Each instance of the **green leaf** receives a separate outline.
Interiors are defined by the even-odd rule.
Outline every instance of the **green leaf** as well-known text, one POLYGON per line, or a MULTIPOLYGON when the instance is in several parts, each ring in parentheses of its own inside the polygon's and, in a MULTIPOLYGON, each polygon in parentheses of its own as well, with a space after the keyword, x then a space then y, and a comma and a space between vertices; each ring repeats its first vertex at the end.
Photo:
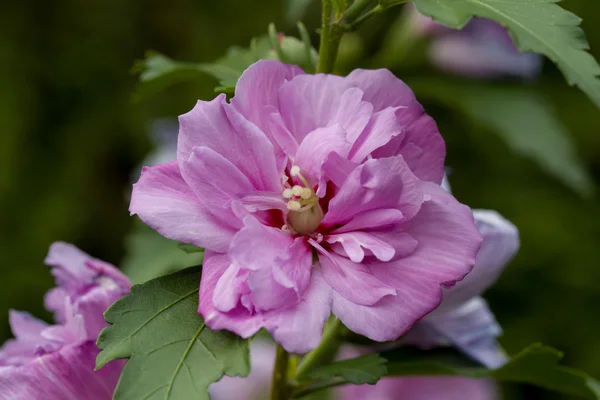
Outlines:
POLYGON ((207 390, 210 384, 219 380, 223 375, 234 376, 247 376, 249 372, 249 350, 247 341, 225 331, 211 331, 198 314, 198 289, 202 267, 193 267, 165 277, 160 278, 132 287, 132 293, 120 299, 106 311, 105 318, 110 325, 101 332, 97 346, 102 350, 96 359, 98 368, 115 359, 128 358, 114 395, 114 400, 168 400, 209 399, 207 390))
POLYGON ((175 84, 197 79, 203 79, 208 75, 218 80, 220 86, 216 87, 216 91, 232 92, 238 79, 247 67, 262 58, 268 58, 271 49, 268 37, 260 37, 252 40, 248 48, 233 47, 229 49, 226 55, 213 63, 196 63, 176 61, 162 54, 155 52, 149 52, 144 60, 138 61, 132 71, 140 74, 140 83, 136 91, 136 97, 139 99, 146 96, 157 93, 175 84))
POLYGON ((154 52, 149 52, 145 60, 138 61, 132 70, 140 75, 140 82, 136 90, 135 96, 138 100, 142 98, 159 92, 173 85, 210 76, 218 80, 219 84, 214 90, 220 92, 233 93, 238 79, 248 67, 261 59, 279 59, 283 62, 298 65, 308 71, 314 70, 317 58, 317 53, 304 36, 303 41, 290 36, 286 36, 278 40, 274 25, 269 28, 271 34, 252 39, 248 48, 237 47, 231 47, 225 56, 212 63, 193 63, 176 61, 162 54, 154 52))
POLYGON ((570 84, 579 86, 600 108, 600 67, 595 59, 586 51, 589 47, 582 30, 579 26, 581 21, 579 17, 555 4, 557 0, 415 0, 415 4, 420 12, 447 26, 454 28, 461 28, 474 16, 491 19, 507 27, 518 50, 544 54, 557 64, 570 84))
POLYGON ((400 349, 381 354, 387 360, 388 376, 461 376, 471 378, 490 378, 502 382, 526 383, 566 394, 578 396, 593 400, 600 399, 600 384, 584 372, 558 365, 562 357, 562 353, 552 348, 538 344, 533 344, 521 351, 502 367, 494 370, 490 370, 476 366, 453 351, 446 350, 434 351, 422 351, 407 349, 400 349))
POLYGON ((386 364, 388 360, 377 354, 370 354, 355 358, 336 362, 331 364, 319 367, 307 373, 306 377, 315 380, 326 380, 334 378, 341 378, 345 381, 356 385, 367 384, 375 384, 382 376, 386 375, 387 371, 386 364))
POLYGON ((125 240, 126 254, 120 267, 129 277, 134 284, 140 283, 189 267, 201 264, 203 259, 203 250, 193 245, 181 244, 166 238, 136 219, 132 232, 125 240))
POLYGON ((348 6, 348 4, 347 0, 331 0, 337 19, 338 18, 342 15, 348 6))
POLYGON ((410 83, 419 97, 430 98, 443 102, 449 107, 456 107, 478 125, 493 129, 514 151, 535 161, 543 170, 557 178, 583 196, 589 196, 594 190, 593 181, 577 156, 569 133, 556 117, 553 109, 544 98, 531 89, 520 87, 475 85, 466 83, 436 80, 421 80, 410 83))
POLYGON ((225 68, 220 68, 214 65, 174 61, 165 55, 151 51, 146 54, 146 59, 137 61, 132 70, 135 73, 139 73, 140 82, 137 87, 134 94, 136 100, 158 93, 167 88, 176 84, 193 80, 203 79, 208 75, 216 76, 219 79, 227 77, 229 71, 225 68))

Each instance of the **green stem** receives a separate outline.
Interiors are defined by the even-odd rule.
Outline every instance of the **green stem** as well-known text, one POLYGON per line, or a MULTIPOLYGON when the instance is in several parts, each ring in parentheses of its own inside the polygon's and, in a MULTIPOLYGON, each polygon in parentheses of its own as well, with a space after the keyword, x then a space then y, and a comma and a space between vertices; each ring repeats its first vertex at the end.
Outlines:
POLYGON ((290 388, 288 382, 288 372, 290 355, 284 348, 277 344, 272 384, 270 400, 289 400, 290 396, 290 388))
POLYGON ((296 377, 299 380, 303 378, 312 368, 322 362, 326 358, 336 351, 341 344, 338 338, 340 330, 344 327, 339 319, 335 318, 327 327, 323 335, 321 343, 304 357, 298 367, 296 377))
POLYGON ((362 15, 355 19, 352 23, 348 24, 348 30, 353 30, 357 29, 360 25, 372 17, 381 13, 386 9, 380 5, 377 6, 366 13, 362 15))
POLYGON ((352 22, 356 20, 363 12, 363 11, 373 3, 373 0, 355 0, 348 8, 344 13, 344 20, 352 22))
POLYGON ((331 0, 322 0, 322 20, 321 35, 319 53, 319 59, 317 67, 317 73, 331 73, 333 69, 343 31, 338 23, 332 23, 332 5, 331 0))
POLYGON ((346 31, 351 31, 355 30, 366 21, 375 16, 381 14, 389 9, 411 1, 409 0, 398 0, 385 6, 380 4, 377 5, 364 13, 362 12, 370 5, 370 1, 357 0, 352 6, 358 5, 357 6, 356 12, 351 12, 353 7, 350 7, 345 14, 342 23, 346 31))

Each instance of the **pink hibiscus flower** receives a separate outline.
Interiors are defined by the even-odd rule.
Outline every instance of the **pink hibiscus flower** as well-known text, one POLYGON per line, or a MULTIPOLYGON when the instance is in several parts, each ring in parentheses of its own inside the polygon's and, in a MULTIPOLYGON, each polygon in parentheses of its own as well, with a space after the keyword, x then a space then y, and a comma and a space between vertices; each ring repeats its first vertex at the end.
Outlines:
POLYGON ((351 330, 377 341, 394 340, 441 303, 442 289, 462 279, 472 268, 481 241, 470 210, 441 188, 445 147, 434 121, 426 115, 409 88, 386 70, 356 70, 346 78, 330 75, 305 75, 299 68, 274 61, 260 61, 246 70, 237 84, 235 97, 227 104, 224 94, 209 102, 199 101, 192 111, 180 117, 177 161, 145 169, 133 190, 130 211, 166 237, 206 248, 201 284, 199 311, 211 329, 227 329, 247 338, 264 327, 290 352, 303 353, 319 345, 323 325, 332 312, 351 330))

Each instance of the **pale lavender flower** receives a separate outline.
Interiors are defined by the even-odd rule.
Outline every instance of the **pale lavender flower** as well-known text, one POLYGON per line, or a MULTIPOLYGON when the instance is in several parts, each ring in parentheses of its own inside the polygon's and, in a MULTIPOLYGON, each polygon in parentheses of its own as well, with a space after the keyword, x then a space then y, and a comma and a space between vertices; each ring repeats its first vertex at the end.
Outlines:
POLYGON ((484 78, 510 76, 525 78, 531 78, 539 74, 543 59, 540 55, 532 53, 522 53, 518 51, 506 29, 494 21, 481 18, 473 18, 462 30, 454 30, 446 28, 429 18, 418 13, 415 7, 411 4, 407 8, 412 17, 409 21, 414 35, 418 37, 428 36, 432 38, 429 50, 429 58, 436 67, 454 74, 472 77, 480 77, 484 78))
MULTIPOLYGON (((443 345, 452 345, 479 362, 490 368, 500 367, 508 359, 495 339, 502 334, 502 330, 484 299, 479 296, 493 284, 518 250, 520 244, 518 230, 513 224, 494 211, 486 210, 474 210, 475 224, 484 239, 473 269, 465 279, 452 288, 444 290, 444 299, 439 307, 416 325, 403 339, 405 343, 427 348, 443 345)), ((446 180, 444 186, 446 190, 450 190, 446 180)))
POLYGON ((128 292, 131 284, 127 278, 111 265, 91 257, 71 245, 59 242, 51 246, 46 262, 51 267, 58 286, 47 294, 45 301, 46 307, 55 313, 56 325, 50 325, 26 313, 10 311, 10 321, 15 339, 8 340, 0 349, 0 400, 26 399, 47 400, 110 400, 124 364, 120 361, 110 363, 100 371, 94 371, 96 357, 99 351, 95 344, 98 333, 106 324, 102 315, 109 305, 128 292))
POLYGON ((201 282, 199 311, 211 329, 228 329, 245 338, 265 327, 289 352, 304 353, 319 344, 323 325, 332 311, 351 330, 378 341, 394 340, 441 303, 442 287, 452 286, 471 270, 481 239, 474 225, 470 209, 462 205, 438 186, 443 178, 444 144, 433 120, 426 115, 410 89, 387 70, 356 70, 346 78, 330 75, 305 75, 299 68, 274 61, 260 61, 247 69, 239 80, 230 105, 222 95, 209 102, 199 101, 193 110, 180 117, 177 162, 145 168, 132 193, 130 211, 166 237, 206 248, 201 282))

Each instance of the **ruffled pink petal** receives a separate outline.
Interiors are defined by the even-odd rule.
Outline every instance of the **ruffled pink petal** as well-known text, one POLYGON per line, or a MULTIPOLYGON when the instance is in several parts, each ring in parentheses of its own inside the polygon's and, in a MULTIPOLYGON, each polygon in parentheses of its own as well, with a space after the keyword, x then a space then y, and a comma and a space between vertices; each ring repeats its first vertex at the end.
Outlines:
POLYGON ((331 310, 332 292, 331 288, 324 280, 319 269, 315 268, 312 272, 309 285, 302 298, 295 306, 280 310, 273 311, 267 315, 267 328, 272 334, 275 340, 279 343, 289 352, 303 354, 318 346, 321 341, 324 324, 330 316, 331 310))
POLYGON ((101 286, 97 286, 91 288, 75 300, 73 314, 83 316, 85 334, 85 338, 89 340, 96 340, 100 332, 107 324, 103 316, 105 311, 117 300, 123 296, 129 291, 128 287, 122 289, 118 288, 108 289, 101 286))
POLYGON ((495 211, 483 210, 474 210, 475 225, 483 239, 482 244, 477 256, 475 265, 470 273, 453 287, 444 291, 444 300, 440 306, 441 310, 449 309, 465 302, 472 298, 481 294, 495 282, 501 273, 519 249, 519 232, 515 226, 495 211))
POLYGON ((284 253, 280 254, 278 261, 274 266, 272 271, 274 278, 278 283, 287 288, 291 288, 299 294, 304 292, 310 278, 311 270, 313 263, 313 258, 312 253, 304 238, 296 238, 293 243, 284 253))
POLYGON ((329 209, 321 225, 327 227, 346 224, 362 213, 383 209, 396 209, 403 213, 405 218, 409 219, 417 213, 423 200, 423 193, 417 185, 417 180, 401 157, 394 157, 382 159, 371 159, 357 167, 347 178, 329 204, 329 209))
POLYGON ((358 232, 351 232, 334 235, 327 235, 326 240, 329 244, 340 243, 351 261, 358 263, 362 262, 365 256, 365 250, 367 250, 367 255, 373 255, 381 261, 389 261, 394 257, 395 253, 394 247, 385 241, 378 238, 375 234, 357 231, 358 232))
POLYGON ((348 88, 342 95, 339 101, 339 106, 332 116, 328 124, 339 124, 346 131, 349 142, 354 143, 359 137, 371 119, 373 112, 373 106, 369 103, 362 100, 363 94, 361 90, 357 88, 348 88))
POLYGON ((327 180, 331 181, 335 186, 341 187, 344 182, 348 176, 358 165, 358 164, 350 161, 335 152, 331 152, 328 156, 322 167, 322 171, 327 180))
MULTIPOLYGON (((418 104, 412 90, 402 81, 396 77, 387 69, 368 70, 362 69, 356 69, 349 74, 345 79, 353 86, 360 88, 364 92, 363 100, 371 103, 374 107, 374 112, 380 111, 390 107, 405 107, 409 108, 414 107, 414 104, 418 104)), ((414 110, 410 110, 414 112, 406 115, 412 116, 408 120, 415 120, 417 116, 414 110)))
POLYGON ((41 332, 48 327, 47 323, 34 317, 29 313, 10 310, 9 313, 9 321, 13 335, 21 340, 35 340, 39 339, 41 332))
POLYGON ((56 323, 63 323, 66 317, 65 314, 65 302, 68 301, 68 292, 64 289, 60 287, 57 287, 50 290, 45 294, 44 299, 44 306, 47 310, 52 312, 54 315, 54 319, 56 323))
MULTIPOLYGON (((282 151, 285 156, 294 156, 298 150, 299 142, 292 132, 296 131, 294 127, 288 128, 279 111, 273 108, 268 110, 271 112, 269 122, 269 129, 272 140, 276 148, 282 151)), ((300 118, 298 119, 302 120, 304 119, 300 118)))
POLYGON ((44 263, 52 267, 52 273, 56 280, 57 285, 69 291, 76 291, 83 286, 91 282, 97 273, 92 268, 87 268, 86 264, 93 259, 93 258, 73 245, 62 242, 56 242, 51 245, 47 256, 44 263))
POLYGON ((133 187, 130 212, 137 215, 148 225, 166 237, 175 240, 196 245, 211 250, 222 252, 226 252, 236 230, 223 224, 207 211, 205 206, 201 204, 196 196, 182 177, 177 162, 172 162, 154 167, 147 167, 143 169, 140 179, 133 187))
POLYGON ((424 113, 423 107, 419 104, 410 88, 386 69, 372 70, 363 70, 359 69, 352 72, 346 79, 350 84, 359 88, 364 92, 363 100, 373 104, 375 112, 391 107, 401 107, 396 110, 396 115, 403 129, 403 135, 396 137, 387 144, 374 152, 372 156, 381 158, 401 154, 415 175, 420 179, 432 181, 439 184, 444 176, 445 145, 434 121, 424 113))
POLYGON ((278 229, 262 225, 258 220, 250 216, 244 219, 244 228, 237 233, 232 242, 228 254, 232 263, 241 268, 252 271, 248 278, 248 285, 251 292, 251 300, 257 310, 262 311, 293 305, 306 288, 310 278, 312 263, 312 255, 305 241, 300 238, 294 240, 292 236, 278 229))
POLYGON ((235 95, 232 99, 231 102, 235 109, 256 125, 269 136, 269 121, 270 109, 280 109, 279 91, 280 87, 295 77, 305 73, 298 67, 293 65, 289 65, 273 60, 261 60, 246 69, 236 84, 235 95))
POLYGON ((401 211, 396 209, 376 209, 374 210, 366 211, 356 216, 346 224, 332 231, 333 234, 338 234, 360 230, 375 230, 380 231, 390 229, 394 227, 398 227, 405 219, 405 218, 401 211))
POLYGON ((433 285, 451 286, 465 277, 471 270, 475 262, 475 257, 483 240, 475 227, 471 210, 462 204, 436 184, 423 182, 422 184, 427 199, 423 204, 419 212, 404 229, 420 244, 414 253, 407 257, 387 263, 373 269, 374 274, 387 282, 405 282, 413 277, 433 285))
POLYGON ((241 297, 244 294, 249 295, 250 291, 247 285, 247 282, 249 271, 241 269, 238 265, 230 265, 224 272, 218 280, 214 292, 212 300, 213 304, 219 311, 226 312, 230 311, 237 307, 241 297))
POLYGON ((67 308, 67 321, 63 324, 50 326, 42 332, 42 338, 47 341, 39 346, 43 353, 47 353, 57 351, 64 346, 69 345, 81 344, 89 340, 95 341, 97 339, 97 335, 91 339, 86 332, 86 316, 75 313, 75 307, 69 304, 67 308))
POLYGON ((370 119, 364 130, 356 140, 351 140, 353 145, 348 158, 355 162, 361 162, 374 151, 388 143, 395 137, 401 134, 402 128, 396 116, 397 108, 390 107, 373 114, 370 119))
POLYGON ((231 263, 227 255, 217 253, 207 250, 204 257, 199 295, 199 306, 198 311, 204 318, 207 326, 214 330, 226 329, 235 333, 242 337, 247 338, 251 336, 264 326, 264 316, 260 313, 256 313, 252 314, 249 310, 239 305, 234 309, 228 312, 222 312, 215 307, 213 300, 218 283, 221 278, 229 267, 231 263))
POLYGON ((247 177, 231 162, 210 148, 204 147, 196 147, 192 151, 187 161, 179 163, 182 176, 196 195, 198 201, 225 225, 229 225, 233 228, 241 228, 241 222, 235 215, 232 209, 232 202, 254 192, 254 187, 247 177))
MULTIPOLYGON (((333 295, 332 311, 350 330, 376 341, 388 341, 395 340, 408 330, 418 320, 425 314, 421 309, 433 309, 430 305, 423 301, 423 292, 427 290, 431 291, 431 288, 424 285, 418 285, 418 280, 412 280, 406 287, 396 288, 396 296, 386 296, 373 305, 359 305, 347 299, 339 293, 334 290, 333 295)), ((441 298, 441 293, 437 299, 438 305, 441 298)))
POLYGON ((443 178, 444 165, 446 149, 444 140, 440 134, 435 121, 428 115, 422 114, 419 118, 404 129, 404 139, 397 150, 395 148, 401 138, 400 136, 393 138, 388 144, 373 152, 373 157, 381 157, 389 153, 394 154, 401 154, 411 169, 419 179, 430 181, 439 184, 443 178))
POLYGON ((41 335, 42 331, 48 327, 48 324, 34 317, 28 313, 10 310, 9 315, 10 325, 15 339, 7 340, 0 349, 0 367, 4 365, 20 365, 25 363, 35 357, 38 346, 43 345, 45 341, 41 335))
POLYGON ((350 88, 345 79, 334 75, 318 74, 316 75, 301 75, 286 83, 281 86, 279 97, 279 109, 282 117, 289 130, 296 138, 298 142, 302 141, 307 134, 320 127, 325 127, 329 125, 340 108, 340 101, 345 91, 350 88))
POLYGON ((353 262, 346 258, 333 253, 325 252, 321 250, 319 256, 319 261, 321 266, 324 279, 336 292, 352 303, 369 306, 373 305, 386 296, 396 296, 396 290, 382 281, 375 277, 366 265, 353 262))
POLYGON ((279 190, 280 184, 275 162, 275 155, 272 144, 262 131, 255 125, 250 122, 230 105, 226 103, 225 95, 221 95, 209 102, 199 101, 191 111, 179 117, 180 129, 178 140, 178 146, 177 159, 182 170, 196 147, 207 147, 219 154, 234 165, 252 184, 256 190, 279 190))
POLYGON ((372 339, 380 341, 394 340, 411 327, 414 323, 437 307, 442 299, 441 286, 450 285, 463 278, 471 270, 481 239, 473 225, 470 210, 459 203, 435 184, 430 184, 428 190, 431 194, 436 188, 440 192, 425 202, 416 217, 411 221, 407 231, 419 244, 412 255, 385 263, 372 262, 370 270, 377 278, 395 288, 397 293, 395 297, 384 298, 371 307, 356 306, 339 297, 334 297, 333 312, 351 329, 372 339), (382 324, 383 329, 377 328, 382 324))
POLYGON ((294 241, 293 237, 289 234, 279 229, 262 225, 258 220, 251 216, 247 216, 243 222, 243 228, 236 234, 231 243, 228 254, 232 262, 244 269, 255 271, 261 269, 270 269, 278 259, 291 246, 294 241))
POLYGON ((349 328, 358 333, 378 341, 395 340, 417 321, 437 307, 442 299, 442 286, 450 285, 463 278, 470 270, 474 262, 481 240, 473 224, 472 215, 468 207, 462 205, 437 185, 425 183, 425 188, 428 199, 417 214, 406 227, 406 231, 419 243, 412 255, 385 263, 372 261, 368 263, 374 276, 396 289, 397 295, 385 297, 370 307, 353 304, 341 296, 334 295, 333 311, 349 328))
POLYGON ((338 153, 341 157, 346 157, 352 145, 347 141, 346 132, 338 123, 331 126, 317 129, 307 135, 300 145, 295 157, 294 164, 300 167, 301 173, 308 179, 310 183, 315 185, 321 181, 322 173, 322 167, 329 155, 333 152, 338 153))
POLYGON ((46 298, 46 305, 50 311, 54 311, 58 322, 62 323, 66 322, 72 312, 85 316, 86 338, 95 339, 100 331, 106 324, 103 318, 104 311, 115 301, 129 291, 131 283, 127 277, 112 265, 92 257, 70 244, 61 242, 56 242, 51 246, 45 262, 52 267, 52 273, 56 278, 59 287, 49 292, 46 298))
POLYGON ((226 329, 246 338, 251 336, 262 328, 266 328, 273 336, 287 351, 297 353, 304 353, 315 347, 320 343, 323 325, 331 313, 331 288, 325 283, 317 269, 313 269, 308 287, 295 305, 286 308, 258 313, 251 313, 241 306, 227 313, 221 312, 214 307, 212 300, 217 282, 231 263, 226 255, 206 251, 204 260, 200 292, 199 313, 204 316, 207 326, 214 330, 226 329))
POLYGON ((253 307, 256 312, 263 312, 271 310, 279 310, 296 304, 299 298, 298 293, 291 288, 288 288, 282 285, 274 278, 272 269, 261 269, 251 273, 248 278, 247 283, 250 290, 250 297, 253 307))
POLYGON ((20 367, 14 367, 0 368, 0 399, 4 400, 25 399, 48 400, 70 400, 74 399, 97 400, 111 400, 112 396, 123 366, 123 361, 113 361, 99 371, 94 371, 95 361, 98 351, 94 342, 90 341, 80 345, 63 347, 60 351, 42 356, 20 367))

